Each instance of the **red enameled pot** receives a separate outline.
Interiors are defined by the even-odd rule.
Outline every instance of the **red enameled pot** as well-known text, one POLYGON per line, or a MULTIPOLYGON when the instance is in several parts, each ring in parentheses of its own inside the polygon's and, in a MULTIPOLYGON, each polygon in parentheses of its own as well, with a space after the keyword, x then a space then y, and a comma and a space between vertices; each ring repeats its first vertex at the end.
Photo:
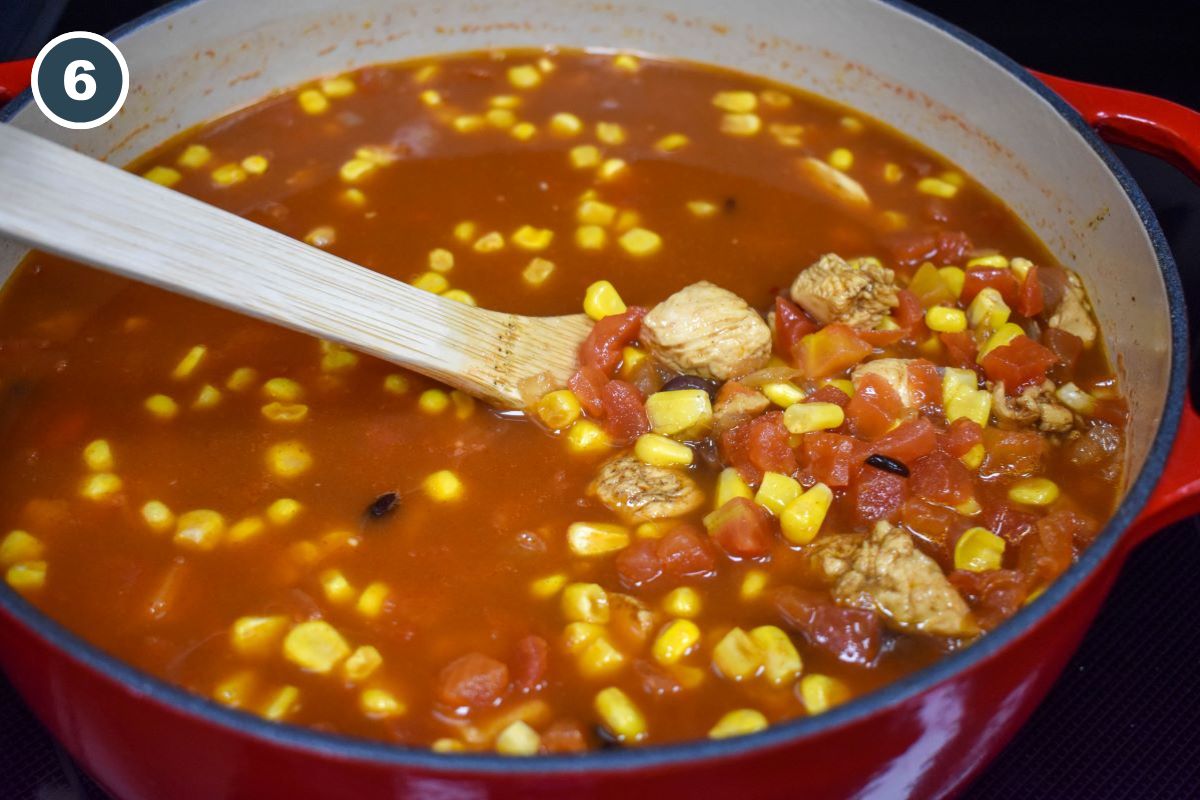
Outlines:
MULTIPOLYGON (((94 131, 66 131, 43 119, 26 93, 9 103, 0 119, 120 164, 178 131, 319 74, 432 53, 503 46, 559 45, 625 48, 735 67, 815 91, 886 121, 952 159, 1006 201, 1087 284, 1132 404, 1127 487, 1118 513, 1077 564, 1035 601, 980 642, 884 689, 826 713, 736 739, 573 756, 523 759, 431 753, 273 724, 175 688, 112 659, 45 617, 13 592, 0 585, 0 664, 37 716, 104 787, 118 798, 434 797, 445 798, 622 797, 941 797, 956 794, 1001 749, 1040 701, 1076 647, 1132 547, 1160 527, 1200 510, 1200 421, 1186 397, 1187 322, 1176 268, 1145 198, 1100 137, 1154 153, 1200 179, 1200 115, 1164 100, 1029 73, 983 43, 922 11, 882 0, 710 0, 595 3, 587 0, 504 0, 429 4, 399 0, 180 0, 111 34, 128 61, 134 83, 122 113, 94 131)), ((30 62, 0 66, 0 97, 26 87, 30 62)), ((0 279, 6 279, 25 250, 0 239, 0 279)))

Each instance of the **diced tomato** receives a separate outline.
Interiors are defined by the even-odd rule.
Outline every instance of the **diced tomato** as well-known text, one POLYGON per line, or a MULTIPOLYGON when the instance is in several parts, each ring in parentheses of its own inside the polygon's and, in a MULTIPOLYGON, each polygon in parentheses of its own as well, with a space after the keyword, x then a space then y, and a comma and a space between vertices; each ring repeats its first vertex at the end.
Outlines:
POLYGON ((703 518, 710 537, 729 555, 735 558, 760 558, 770 553, 773 535, 770 517, 762 507, 748 498, 737 496, 703 518))
POLYGON ((987 377, 994 381, 1004 381, 1006 393, 1018 394, 1023 387, 1044 381, 1046 372, 1058 362, 1057 356, 1051 351, 1026 336, 1018 336, 1010 344, 994 349, 982 359, 981 364, 987 377))
POLYGON ((577 722, 570 720, 555 720, 540 733, 541 746, 549 753, 576 753, 585 751, 587 747, 586 735, 581 725, 577 722))
POLYGON ((1038 275, 1038 267, 1034 264, 1029 269, 1021 285, 1014 308, 1018 313, 1026 317, 1031 318, 1041 313, 1045 308, 1044 293, 1038 275))
POLYGON ((905 289, 897 291, 897 296, 899 304, 893 313, 897 323, 907 338, 920 340, 924 338, 928 331, 924 321, 925 311, 916 295, 905 289))
POLYGON ((770 471, 788 474, 796 470, 797 464, 795 454, 789 442, 789 433, 783 423, 783 411, 772 411, 761 415, 747 423, 749 430, 749 438, 747 444, 747 456, 751 464, 762 472, 770 471))
POLYGON ((631 443, 650 429, 642 395, 632 384, 619 380, 611 380, 601 389, 601 399, 604 419, 603 426, 616 443, 622 445, 631 443))
POLYGON ((809 334, 802 338, 796 350, 797 366, 807 378, 818 379, 839 373, 856 364, 872 352, 872 346, 859 337, 851 327, 838 323, 829 325, 814 333, 809 334))
POLYGON ((1052 266, 1042 266, 1039 270, 1038 276, 1043 292, 1045 307, 1049 309, 1056 309, 1063 298, 1068 280, 1068 273, 1064 268, 1052 266))
POLYGON ((637 679, 638 685, 642 692, 649 697, 656 698, 668 697, 682 692, 683 688, 678 679, 659 664, 647 659, 636 659, 633 664, 633 671, 637 679))
POLYGON ((1017 303, 1020 285, 1011 269, 1007 268, 975 267, 966 270, 964 283, 960 298, 960 302, 965 305, 970 303, 981 290, 989 287, 998 291, 1004 300, 1010 307, 1014 307, 1017 303))
POLYGON ((960 458, 965 455, 976 445, 981 443, 983 430, 979 424, 963 416, 951 423, 947 431, 939 436, 939 445, 942 450, 953 457, 960 458))
POLYGON ((1047 326, 1042 333, 1042 343, 1058 357, 1060 367, 1066 371, 1074 371, 1084 347, 1082 339, 1073 334, 1061 329, 1047 326))
POLYGON ((592 366, 602 371, 605 375, 610 376, 620 361, 622 348, 637 339, 640 332, 642 319, 646 313, 646 309, 634 306, 629 308, 622 314, 605 317, 597 321, 580 347, 580 363, 584 366, 592 366))
POLYGON ((855 329, 856 335, 865 342, 875 348, 883 348, 896 344, 906 337, 906 331, 901 329, 887 330, 871 330, 855 329))
POLYGON ((846 407, 846 420, 849 430, 856 436, 863 439, 875 439, 887 432, 904 411, 903 403, 898 393, 885 379, 875 374, 867 374, 857 381, 856 390, 846 407))
POLYGON ((735 380, 729 380, 722 384, 718 391, 713 405, 719 405, 729 400, 729 398, 737 394, 755 394, 754 390, 742 384, 735 380))
POLYGON ((774 334, 775 351, 780 357, 790 360, 794 359, 795 349, 803 337, 817 330, 819 326, 806 312, 793 302, 781 296, 777 296, 775 301, 774 334))
POLYGON ((863 525, 884 519, 894 522, 899 519, 900 508, 908 493, 907 479, 893 473, 867 466, 863 468, 851 482, 846 498, 851 508, 854 519, 858 524, 863 525))
POLYGON ((942 380, 935 364, 925 359, 916 359, 909 362, 907 369, 909 387, 912 393, 917 407, 922 413, 931 414, 937 414, 941 412, 942 406, 942 380))
POLYGON ((938 338, 946 349, 949 365, 964 368, 974 368, 978 349, 975 339, 970 332, 964 331, 953 333, 939 333, 938 338))
POLYGON ((912 233, 900 234, 892 239, 891 252, 893 259, 902 266, 915 267, 924 261, 931 261, 941 266, 962 264, 965 256, 975 248, 966 233, 944 231, 937 233, 912 233))
POLYGON ((639 539, 619 552, 615 559, 615 567, 622 584, 629 589, 637 588, 651 582, 662 573, 663 567, 657 551, 658 541, 651 539, 639 539))
POLYGON ((985 503, 984 508, 983 525, 993 533, 1003 538, 1011 544, 1017 544, 1027 535, 1033 531, 1038 520, 1037 515, 1020 509, 1005 499, 1000 499, 993 503, 985 503))
POLYGON ((783 622, 799 634, 809 646, 822 651, 848 664, 869 665, 875 661, 883 641, 882 624, 877 611, 836 605, 828 595, 799 587, 788 586, 772 591, 771 599, 783 622))
POLYGON ((936 451, 910 465, 911 474, 909 487, 913 494, 936 503, 951 506, 959 505, 972 497, 972 476, 963 464, 957 459, 936 451))
POLYGON ((515 650, 513 661, 512 676, 514 687, 521 691, 534 691, 543 682, 548 666, 549 646, 541 636, 529 635, 518 641, 515 650))
POLYGON ((867 445, 854 437, 824 432, 804 434, 802 446, 807 462, 807 469, 815 479, 835 488, 848 486, 853 474, 867 454, 867 445))
POLYGON ((910 464, 932 452, 938 446, 938 433, 933 424, 925 417, 918 417, 901 424, 872 443, 869 449, 873 453, 878 453, 900 461, 906 464, 910 464))
POLYGON ((663 537, 657 541, 656 552, 665 574, 677 578, 710 574, 717 566, 716 556, 704 533, 694 525, 685 523, 674 528, 663 537))
POLYGON ((567 381, 568 388, 575 394, 584 410, 591 416, 599 419, 603 414, 604 410, 601 391, 608 378, 601 370, 595 367, 583 366, 567 381))
POLYGON ((985 457, 980 471, 987 475, 1028 476, 1040 471, 1046 448, 1046 442, 1040 434, 1030 431, 1003 431, 989 426, 983 430, 983 442, 985 449, 985 457))
POLYGON ((936 262, 943 266, 962 264, 966 258, 967 254, 974 250, 974 246, 968 235, 961 231, 941 231, 937 237, 937 243, 936 262))
POLYGON ((508 667, 504 663, 479 653, 470 653, 454 660, 441 670, 438 677, 437 696, 440 701, 452 707, 470 706, 477 707, 490 705, 507 690, 509 679, 508 667))
POLYGON ((959 535, 971 525, 966 518, 944 506, 931 503, 918 497, 910 497, 901 505, 900 520, 918 536, 929 543, 942 558, 948 558, 959 535))
POLYGON ((980 626, 987 631, 992 629, 1019 610, 1028 594, 1024 578, 1018 571, 1001 569, 982 572, 957 570, 948 574, 948 579, 969 602, 980 626))
POLYGON ((851 398, 847 394, 837 387, 832 385, 827 384, 808 394, 804 402, 816 402, 831 403, 839 406, 844 409, 849 403, 851 398))
POLYGON ((1024 576, 1030 590, 1042 587, 1056 578, 1070 566, 1074 557, 1073 534, 1074 528, 1052 513, 1037 522, 1034 535, 1028 535, 1022 540, 1018 556, 1018 569, 1024 576))
POLYGON ((719 452, 723 462, 735 468, 746 482, 752 485, 756 485, 762 480, 762 471, 751 462, 749 456, 749 446, 751 434, 751 422, 745 422, 723 432, 720 437, 719 444, 719 452))

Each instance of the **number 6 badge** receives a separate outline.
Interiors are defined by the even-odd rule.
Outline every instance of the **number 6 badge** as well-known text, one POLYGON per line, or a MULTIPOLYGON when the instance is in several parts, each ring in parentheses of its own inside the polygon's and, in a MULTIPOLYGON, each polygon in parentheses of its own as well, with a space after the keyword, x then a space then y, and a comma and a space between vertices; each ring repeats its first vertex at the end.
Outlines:
POLYGON ((115 45, 100 35, 84 31, 64 33, 50 41, 39 53, 33 65, 31 87, 36 104, 47 117, 60 126, 76 130, 85 130, 103 125, 116 115, 126 100, 130 83, 127 62, 115 45))

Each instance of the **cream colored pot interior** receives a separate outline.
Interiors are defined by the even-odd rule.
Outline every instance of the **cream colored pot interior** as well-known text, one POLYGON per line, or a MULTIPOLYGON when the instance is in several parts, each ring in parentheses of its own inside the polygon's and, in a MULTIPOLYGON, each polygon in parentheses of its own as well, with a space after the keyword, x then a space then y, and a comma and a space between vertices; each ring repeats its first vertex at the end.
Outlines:
MULTIPOLYGON (((124 110, 110 124, 90 132, 56 128, 30 104, 14 119, 17 125, 119 165, 186 128, 313 77, 370 64, 444 52, 510 46, 561 46, 627 49, 718 64, 773 78, 843 102, 882 120, 949 157, 1006 201, 1065 263, 1084 275, 1111 349, 1119 359, 1134 412, 1130 476, 1140 469, 1160 419, 1169 380, 1170 334, 1166 293, 1150 242, 1131 203, 1102 161, 1046 101, 1005 71, 944 32, 900 10, 873 0, 645 0, 632 4, 558 0, 497 0, 490 2, 398 2, 394 0, 202 0, 128 34, 118 42, 129 64, 133 84, 124 110)), ((0 277, 6 279, 26 248, 0 238, 0 277)))

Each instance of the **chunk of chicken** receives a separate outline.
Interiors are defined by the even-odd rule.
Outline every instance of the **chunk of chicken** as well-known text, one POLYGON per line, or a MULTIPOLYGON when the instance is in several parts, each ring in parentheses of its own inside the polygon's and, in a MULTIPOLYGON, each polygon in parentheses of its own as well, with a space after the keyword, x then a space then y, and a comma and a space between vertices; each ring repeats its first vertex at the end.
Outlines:
POLYGON ((1050 326, 1063 330, 1080 338, 1086 347, 1091 347, 1097 339, 1098 330, 1091 314, 1091 309, 1081 279, 1074 273, 1069 272, 1062 299, 1048 322, 1050 326))
POLYGON ((833 253, 828 253, 798 274, 790 289, 791 298, 822 324, 841 322, 860 328, 875 328, 899 303, 894 272, 883 267, 878 261, 868 258, 845 260, 833 253))
POLYGON ((915 407, 917 400, 913 392, 909 375, 909 366, 915 359, 887 358, 881 358, 857 366, 851 373, 851 379, 857 393, 862 389, 860 385, 867 376, 877 376, 883 380, 895 390, 903 405, 907 408, 915 407))
POLYGON ((831 592, 839 604, 879 610, 890 627, 901 631, 951 637, 968 637, 976 635, 979 629, 967 604, 934 560, 916 548, 912 538, 906 531, 881 520, 870 535, 844 534, 825 537, 817 541, 812 550, 811 561, 814 567, 831 585, 831 592))
POLYGON ((704 494, 690 477, 677 470, 645 464, 630 453, 626 453, 610 460, 603 465, 587 492, 631 524, 655 519, 677 517, 697 509, 704 501, 704 494))
POLYGON ((718 438, 725 432, 764 413, 772 404, 761 392, 750 390, 731 392, 723 391, 713 409, 713 436, 718 438))
POLYGON ((1065 433, 1075 427, 1076 415, 1059 401, 1055 393, 1055 384, 1047 380, 1040 385, 1028 387, 1015 397, 1007 396, 1003 380, 992 385, 993 411, 1001 428, 1010 429, 1029 427, 1048 433, 1065 433))
POLYGON ((673 294, 646 314, 642 322, 641 341, 661 363, 674 371, 723 381, 753 372, 765 365, 771 356, 772 334, 764 319, 736 294, 703 280, 673 294))
POLYGON ((871 200, 862 185, 845 173, 814 157, 804 157, 796 161, 797 170, 813 185, 835 200, 857 210, 866 210, 871 206, 871 200))

